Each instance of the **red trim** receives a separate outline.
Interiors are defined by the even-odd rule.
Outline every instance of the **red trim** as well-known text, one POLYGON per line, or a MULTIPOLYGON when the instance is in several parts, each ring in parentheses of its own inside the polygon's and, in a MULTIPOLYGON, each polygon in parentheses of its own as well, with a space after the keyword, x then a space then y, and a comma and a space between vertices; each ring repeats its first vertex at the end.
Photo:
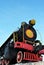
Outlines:
POLYGON ((23 56, 21 51, 20 50, 17 54, 17 61, 19 64, 22 60, 23 56))
MULTIPOLYGON (((24 52, 23 60, 33 61, 34 62, 38 61, 42 61, 42 57, 40 56, 37 55, 39 54, 36 54, 28 52, 24 52)), ((25 49, 32 51, 34 50, 34 48, 31 44, 27 44, 23 42, 17 42, 14 44, 14 48, 17 48, 22 49, 20 48, 25 49)))
POLYGON ((14 48, 20 48, 32 51, 34 50, 33 46, 30 44, 29 44, 22 42, 17 42, 14 44, 14 48))
POLYGON ((42 57, 38 57, 38 54, 34 54, 33 52, 33 54, 28 52, 24 52, 24 56, 23 60, 34 61, 32 62, 38 61, 42 61, 42 57))
POLYGON ((42 50, 41 51, 40 49, 39 54, 44 54, 44 49, 42 50))

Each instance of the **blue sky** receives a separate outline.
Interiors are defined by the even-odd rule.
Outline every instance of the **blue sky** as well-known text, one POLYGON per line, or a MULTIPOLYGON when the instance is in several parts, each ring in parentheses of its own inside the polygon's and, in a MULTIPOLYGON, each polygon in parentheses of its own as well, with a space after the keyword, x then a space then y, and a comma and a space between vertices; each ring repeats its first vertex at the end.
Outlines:
POLYGON ((28 23, 29 20, 31 19, 35 19, 36 21, 36 25, 34 26, 37 31, 38 37, 37 35, 37 39, 41 39, 40 40, 44 45, 44 0, 0 0, 0 47, 4 42, 8 37, 9 37, 12 32, 18 30, 18 27, 20 27, 22 21, 26 21, 28 23))

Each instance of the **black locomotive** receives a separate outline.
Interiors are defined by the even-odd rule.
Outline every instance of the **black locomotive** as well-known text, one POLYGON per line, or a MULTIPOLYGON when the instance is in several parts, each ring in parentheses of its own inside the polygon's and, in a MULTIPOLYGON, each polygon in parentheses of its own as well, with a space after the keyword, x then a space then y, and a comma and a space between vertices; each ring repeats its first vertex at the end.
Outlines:
POLYGON ((42 46, 41 42, 38 40, 36 40, 37 36, 36 30, 34 29, 35 21, 36 20, 30 20, 28 25, 26 22, 22 22, 21 25, 20 29, 12 33, 10 36, 1 47, 0 52, 0 53, 1 58, 3 55, 4 60, 9 60, 11 64, 12 63, 19 62, 17 63, 24 61, 32 61, 30 62, 41 61, 42 59, 41 54, 43 54, 44 54, 44 50, 43 51, 44 47, 44 46, 42 46), (42 51, 41 52, 41 50, 42 50, 42 51), (42 52, 43 52, 43 53, 42 53, 42 52))

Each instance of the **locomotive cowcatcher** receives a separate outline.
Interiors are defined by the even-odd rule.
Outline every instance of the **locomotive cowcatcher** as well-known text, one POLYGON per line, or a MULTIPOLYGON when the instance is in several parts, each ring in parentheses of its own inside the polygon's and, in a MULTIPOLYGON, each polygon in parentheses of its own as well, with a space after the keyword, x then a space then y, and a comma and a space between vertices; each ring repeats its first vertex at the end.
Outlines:
POLYGON ((2 58, 2 55, 5 60, 9 60, 11 62, 9 63, 13 63, 17 62, 18 63, 27 61, 32 62, 42 61, 42 57, 41 54, 44 54, 44 44, 43 46, 39 40, 36 40, 37 36, 36 30, 34 29, 35 21, 36 20, 30 20, 28 25, 26 22, 22 22, 21 24, 21 28, 20 26, 19 30, 16 31, 11 34, 10 36, 1 47, 0 51, 0 55, 2 58))

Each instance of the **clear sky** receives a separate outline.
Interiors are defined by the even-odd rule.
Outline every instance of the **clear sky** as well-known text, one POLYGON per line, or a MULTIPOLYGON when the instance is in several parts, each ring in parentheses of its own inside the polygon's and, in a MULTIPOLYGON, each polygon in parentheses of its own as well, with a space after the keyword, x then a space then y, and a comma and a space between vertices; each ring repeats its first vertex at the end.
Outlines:
POLYGON ((37 31, 38 29, 37 33, 38 33, 37 39, 40 39, 43 44, 44 44, 44 0, 0 0, 0 47, 10 35, 12 32, 18 30, 18 27, 20 27, 22 21, 26 21, 28 23, 29 20, 31 19, 35 19, 36 21, 36 25, 34 26, 37 31))

